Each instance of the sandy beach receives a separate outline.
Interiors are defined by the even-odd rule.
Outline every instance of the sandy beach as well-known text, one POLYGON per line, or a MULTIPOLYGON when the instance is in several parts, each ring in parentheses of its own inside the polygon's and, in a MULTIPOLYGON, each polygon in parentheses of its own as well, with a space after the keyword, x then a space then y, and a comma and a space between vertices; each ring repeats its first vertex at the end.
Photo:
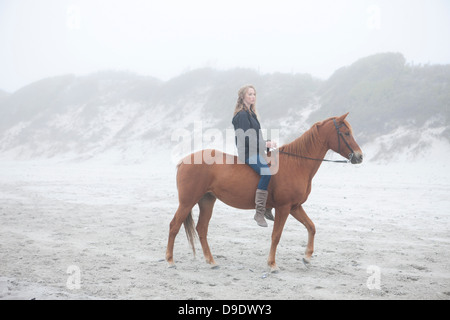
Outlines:
MULTIPOLYGON (((254 224, 252 211, 234 209, 217 201, 210 225, 209 243, 219 268, 211 269, 204 261, 199 242, 195 258, 182 228, 176 240, 174 256, 177 268, 168 268, 164 259, 169 225, 177 207, 176 166, 162 154, 144 164, 108 164, 92 161, 78 163, 47 160, 17 162, 3 160, 0 166, 0 299, 255 299, 259 300, 330 299, 450 299, 450 169, 449 165, 416 163, 376 164, 368 162, 356 166, 341 164, 323 164, 313 181, 312 192, 304 207, 317 229, 314 255, 310 268, 301 263, 307 239, 306 229, 292 217, 288 218, 277 252, 278 273, 270 273, 266 263, 269 249, 272 223, 265 229, 254 224)), ((194 208, 194 218, 198 218, 198 209, 194 208)))

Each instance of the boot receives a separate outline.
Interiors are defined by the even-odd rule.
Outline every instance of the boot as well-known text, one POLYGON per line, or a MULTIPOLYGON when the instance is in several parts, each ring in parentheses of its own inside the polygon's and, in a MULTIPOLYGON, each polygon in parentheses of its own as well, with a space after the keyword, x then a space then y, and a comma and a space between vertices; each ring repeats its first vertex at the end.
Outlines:
POLYGON ((272 208, 267 208, 265 209, 265 213, 264 215, 267 220, 274 221, 274 217, 272 213, 272 208))
POLYGON ((264 217, 265 212, 266 208, 265 208, 267 200, 268 195, 268 191, 266 190, 257 189, 256 192, 255 203, 256 213, 254 217, 255 220, 259 226, 264 227, 268 227, 268 225, 264 217))

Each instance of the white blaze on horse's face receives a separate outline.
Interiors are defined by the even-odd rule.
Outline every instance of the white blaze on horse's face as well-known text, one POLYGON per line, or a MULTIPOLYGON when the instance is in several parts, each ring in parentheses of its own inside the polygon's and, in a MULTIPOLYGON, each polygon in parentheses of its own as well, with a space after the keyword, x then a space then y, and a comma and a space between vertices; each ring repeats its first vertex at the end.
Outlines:
POLYGON ((358 164, 362 162, 363 160, 363 155, 361 150, 359 146, 356 142, 354 138, 352 129, 350 125, 347 121, 344 121, 344 125, 345 129, 342 129, 342 134, 341 136, 343 140, 345 146, 343 147, 344 149, 343 153, 345 154, 346 150, 345 151, 345 147, 347 147, 347 151, 352 151, 348 154, 348 158, 352 164, 358 164))
MULTIPOLYGON (((353 135, 353 131, 349 123, 344 119, 347 117, 348 113, 340 117, 333 119, 334 129, 334 138, 330 139, 330 149, 338 153, 349 160, 353 164, 360 164, 363 160, 363 155, 361 150, 359 146, 356 142, 353 135)), ((333 133, 330 135, 333 137, 333 133)))

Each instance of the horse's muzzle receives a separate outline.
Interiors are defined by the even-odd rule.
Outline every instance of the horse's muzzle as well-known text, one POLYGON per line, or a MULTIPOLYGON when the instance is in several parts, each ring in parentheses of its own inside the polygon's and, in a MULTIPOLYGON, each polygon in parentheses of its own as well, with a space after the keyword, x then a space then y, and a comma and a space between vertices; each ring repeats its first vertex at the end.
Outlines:
POLYGON ((349 154, 349 159, 352 164, 358 164, 362 163, 363 159, 363 157, 362 153, 358 152, 353 153, 349 154))

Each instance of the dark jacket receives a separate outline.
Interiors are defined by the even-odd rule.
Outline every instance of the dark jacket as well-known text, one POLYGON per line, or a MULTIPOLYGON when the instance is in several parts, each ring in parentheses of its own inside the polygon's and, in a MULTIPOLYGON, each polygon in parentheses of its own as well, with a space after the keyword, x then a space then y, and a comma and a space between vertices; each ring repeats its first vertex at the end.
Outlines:
POLYGON ((238 156, 240 160, 244 162, 252 156, 258 154, 264 154, 266 147, 266 142, 263 138, 261 131, 261 126, 259 121, 256 115, 251 111, 242 110, 233 117, 232 122, 234 126, 235 132, 235 140, 238 152, 238 156))

